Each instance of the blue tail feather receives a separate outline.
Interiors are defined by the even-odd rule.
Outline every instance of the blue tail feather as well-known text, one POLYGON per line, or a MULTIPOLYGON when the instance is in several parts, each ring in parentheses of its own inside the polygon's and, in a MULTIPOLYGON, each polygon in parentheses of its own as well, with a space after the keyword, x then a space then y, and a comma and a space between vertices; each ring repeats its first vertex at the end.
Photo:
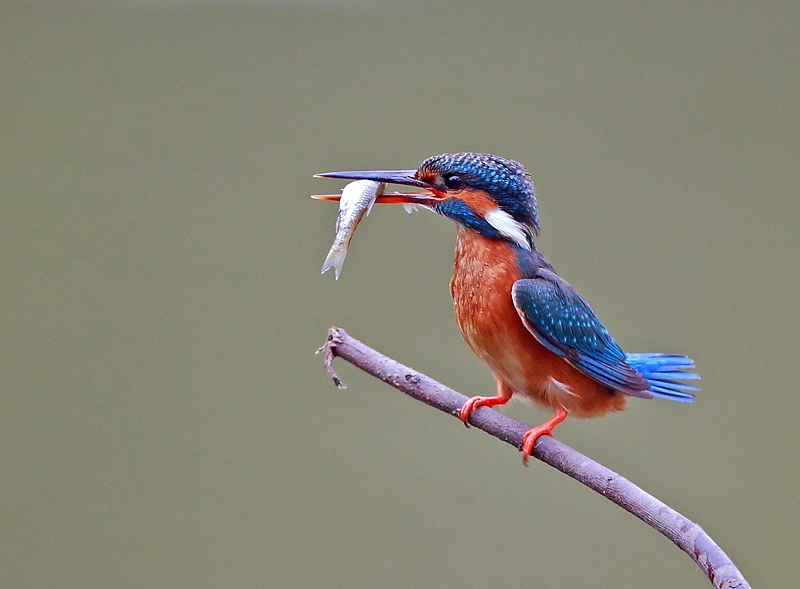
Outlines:
POLYGON ((700 376, 695 373, 686 371, 694 368, 694 361, 690 358, 678 355, 654 353, 642 353, 638 354, 626 354, 626 362, 645 377, 650 384, 650 391, 655 397, 682 402, 694 402, 694 392, 699 391, 697 387, 679 382, 683 380, 699 380, 700 376))

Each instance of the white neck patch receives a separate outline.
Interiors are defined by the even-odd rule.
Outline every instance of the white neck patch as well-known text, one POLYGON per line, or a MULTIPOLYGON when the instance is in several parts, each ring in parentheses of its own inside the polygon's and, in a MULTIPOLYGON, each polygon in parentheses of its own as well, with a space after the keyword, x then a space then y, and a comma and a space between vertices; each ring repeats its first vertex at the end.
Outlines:
POLYGON ((522 224, 518 222, 510 215, 500 209, 493 209, 485 214, 484 219, 502 235, 515 243, 520 247, 526 250, 530 251, 531 247, 529 242, 528 235, 522 224))

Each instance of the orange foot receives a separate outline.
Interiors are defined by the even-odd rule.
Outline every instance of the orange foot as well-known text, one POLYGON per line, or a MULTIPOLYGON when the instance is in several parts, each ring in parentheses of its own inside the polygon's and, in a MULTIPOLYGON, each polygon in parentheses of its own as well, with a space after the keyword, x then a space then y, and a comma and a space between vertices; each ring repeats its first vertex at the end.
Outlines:
POLYGON ((540 425, 529 430, 522 435, 522 446, 521 450, 523 454, 523 462, 524 466, 528 466, 529 458, 532 454, 536 440, 543 435, 552 435, 553 428, 565 420, 568 414, 564 408, 560 408, 556 414, 549 420, 540 425))
POLYGON ((500 395, 492 397, 475 396, 469 399, 460 409, 459 416, 463 423, 468 427, 470 427, 468 421, 472 412, 479 407, 492 407, 505 404, 510 400, 511 395, 500 394, 500 395))

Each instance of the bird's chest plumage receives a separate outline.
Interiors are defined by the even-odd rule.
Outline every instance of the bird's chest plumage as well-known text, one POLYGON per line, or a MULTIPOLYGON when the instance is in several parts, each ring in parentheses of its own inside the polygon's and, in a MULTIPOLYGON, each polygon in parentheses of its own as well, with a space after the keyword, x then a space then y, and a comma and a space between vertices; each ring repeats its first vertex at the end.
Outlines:
POLYGON ((513 303, 512 286, 522 277, 516 252, 508 242, 486 238, 471 230, 459 227, 451 289, 457 321, 463 337, 469 346, 490 368, 496 377, 522 396, 538 400, 549 386, 552 364, 562 362, 539 343, 523 324, 513 303))
POLYGON ((520 322, 511 297, 512 286, 520 277, 514 253, 505 241, 487 239, 468 229, 459 228, 456 248, 454 274, 450 284, 456 317, 464 339, 477 355, 492 367, 508 355, 507 348, 509 344, 508 333, 510 324, 520 322))

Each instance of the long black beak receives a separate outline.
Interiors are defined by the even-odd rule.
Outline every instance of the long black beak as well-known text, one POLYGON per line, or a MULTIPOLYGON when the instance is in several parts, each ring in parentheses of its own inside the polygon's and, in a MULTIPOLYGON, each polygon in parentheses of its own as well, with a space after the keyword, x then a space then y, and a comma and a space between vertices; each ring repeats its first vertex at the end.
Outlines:
POLYGON ((394 184, 413 186, 424 188, 429 188, 431 185, 415 178, 416 170, 406 170, 386 171, 378 170, 376 171, 344 171, 316 174, 315 177, 326 178, 335 178, 357 180, 369 180, 394 184))
MULTIPOLYGON (((321 173, 314 176, 321 178, 333 178, 355 180, 368 180, 415 187, 426 189, 426 192, 414 193, 386 193, 378 196, 375 202, 388 204, 399 203, 408 203, 429 206, 443 199, 433 191, 433 185, 415 178, 416 170, 398 170, 392 171, 378 170, 376 171, 344 171, 321 173)), ((314 198, 325 200, 338 200, 338 195, 318 195, 314 198)))

